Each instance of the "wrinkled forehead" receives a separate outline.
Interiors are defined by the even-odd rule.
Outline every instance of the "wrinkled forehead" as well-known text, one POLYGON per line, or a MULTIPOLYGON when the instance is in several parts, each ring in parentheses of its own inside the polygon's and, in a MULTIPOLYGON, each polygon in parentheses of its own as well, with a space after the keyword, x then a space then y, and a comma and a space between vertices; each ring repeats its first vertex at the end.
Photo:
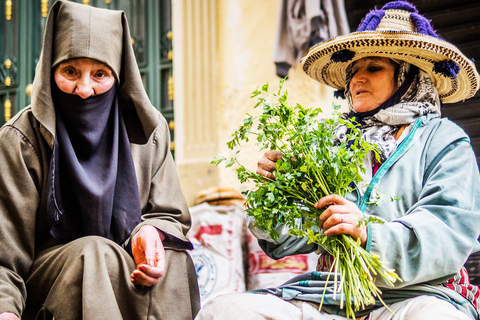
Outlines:
POLYGON ((86 5, 70 2, 63 2, 56 15, 54 32, 52 68, 55 68, 61 62, 72 59, 87 58, 103 63, 110 67, 113 71, 118 79, 121 69, 121 63, 123 48, 123 35, 122 12, 97 8, 86 5))
POLYGON ((83 66, 88 65, 88 66, 96 69, 101 68, 111 69, 108 65, 100 61, 94 59, 88 58, 74 58, 66 60, 65 60, 57 64, 57 68, 64 66, 70 66, 76 67, 78 68, 83 66))

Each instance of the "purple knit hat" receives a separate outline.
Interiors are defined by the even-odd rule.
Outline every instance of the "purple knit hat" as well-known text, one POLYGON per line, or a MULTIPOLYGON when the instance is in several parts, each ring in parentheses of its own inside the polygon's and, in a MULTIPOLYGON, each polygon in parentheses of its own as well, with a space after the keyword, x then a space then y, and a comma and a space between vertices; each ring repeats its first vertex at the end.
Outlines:
POLYGON ((324 41, 312 47, 301 63, 304 71, 312 78, 339 90, 345 90, 345 79, 347 67, 353 62, 362 58, 376 56, 402 60, 417 66, 429 75, 438 91, 443 103, 453 103, 473 97, 480 87, 480 77, 473 62, 462 54, 457 47, 438 36, 432 27, 430 21, 418 13, 417 9, 407 1, 392 1, 383 6, 381 10, 373 10, 365 16, 356 32, 324 41))

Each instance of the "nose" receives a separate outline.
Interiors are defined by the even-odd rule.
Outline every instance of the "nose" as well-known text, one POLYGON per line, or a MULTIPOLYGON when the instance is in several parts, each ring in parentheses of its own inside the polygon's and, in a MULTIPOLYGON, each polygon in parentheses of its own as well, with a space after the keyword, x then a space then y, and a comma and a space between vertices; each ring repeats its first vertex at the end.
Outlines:
POLYGON ((94 87, 89 75, 84 75, 77 81, 74 93, 81 97, 83 99, 85 99, 95 94, 94 87))
POLYGON ((362 83, 366 82, 367 78, 365 72, 361 71, 363 70, 358 70, 353 76, 351 81, 354 82, 358 83, 362 83))

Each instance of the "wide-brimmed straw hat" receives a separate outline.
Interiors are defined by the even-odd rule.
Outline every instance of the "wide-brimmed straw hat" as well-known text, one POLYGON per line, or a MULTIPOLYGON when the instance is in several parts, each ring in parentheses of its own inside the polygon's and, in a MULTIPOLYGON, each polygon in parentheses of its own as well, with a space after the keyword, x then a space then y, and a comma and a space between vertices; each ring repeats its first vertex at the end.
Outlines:
POLYGON ((379 10, 374 10, 367 14, 356 32, 326 40, 312 47, 301 63, 303 69, 309 76, 318 81, 339 90, 344 90, 347 68, 353 62, 365 57, 376 56, 402 60, 415 65, 426 72, 431 78, 437 89, 443 103, 452 103, 464 100, 474 96, 480 85, 480 77, 472 60, 463 55, 457 47, 439 37, 433 29, 429 20, 422 16, 413 5, 405 1, 394 1, 388 3, 379 10))

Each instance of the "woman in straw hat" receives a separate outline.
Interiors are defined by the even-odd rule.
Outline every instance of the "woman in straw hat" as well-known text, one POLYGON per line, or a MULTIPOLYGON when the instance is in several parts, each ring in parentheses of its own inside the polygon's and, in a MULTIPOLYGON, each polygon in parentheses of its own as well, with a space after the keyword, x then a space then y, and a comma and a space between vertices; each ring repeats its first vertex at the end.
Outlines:
POLYGON ((0 161, 2 168, 0 185, 0 319, 175 319, 193 319, 199 308, 199 295, 194 266, 187 251, 193 247, 185 235, 190 225, 190 216, 187 205, 180 188, 175 166, 169 148, 170 137, 166 121, 151 104, 146 94, 135 59, 126 18, 124 12, 94 8, 86 5, 59 1, 53 5, 48 15, 42 54, 36 70, 31 105, 21 111, 0 129, 0 161))
MULTIPOLYGON (((419 14, 414 6, 404 1, 396 1, 385 4, 382 9, 370 12, 363 20, 357 32, 327 40, 312 47, 302 61, 303 70, 312 78, 337 89, 339 94, 348 100, 350 111, 344 117, 353 118, 359 123, 363 137, 380 148, 380 162, 373 158, 366 161, 365 185, 360 195, 347 199, 334 194, 318 200, 317 208, 329 207, 320 215, 320 226, 326 235, 348 234, 359 240, 364 248, 372 254, 376 254, 398 273, 403 282, 397 281, 392 288, 379 276, 375 280, 390 311, 379 302, 355 313, 363 319, 377 320, 390 319, 478 319, 480 290, 469 283, 468 276, 463 265, 471 253, 479 251, 480 220, 480 181, 477 163, 467 135, 449 120, 440 118, 441 103, 452 103, 470 98, 477 92, 480 78, 472 61, 465 57, 456 47, 440 38, 432 28, 429 21, 419 14), (385 201, 376 206, 370 205, 370 199, 375 199, 375 190, 400 197, 399 201, 385 201), (382 218, 386 223, 358 227, 358 220, 365 214, 382 218)), ((315 281, 319 273, 309 273, 277 288, 262 290, 269 294, 247 293, 221 296, 207 303, 200 312, 197 319, 224 319, 228 313, 230 319, 345 319, 345 310, 339 307, 339 299, 324 299, 321 312, 318 307, 326 288, 325 282, 315 281)), ((276 259, 292 254, 309 252, 319 249, 313 244, 307 244, 305 240, 289 236, 283 225, 279 227, 280 238, 276 243, 264 232, 253 226, 253 217, 247 217, 250 228, 267 254, 276 259)), ((270 150, 259 162, 257 172, 270 177, 281 154, 270 150)), ((319 256, 318 271, 329 271, 330 259, 325 252, 319 256)), ((340 127, 337 131, 338 140, 345 139, 346 128, 340 127)))

